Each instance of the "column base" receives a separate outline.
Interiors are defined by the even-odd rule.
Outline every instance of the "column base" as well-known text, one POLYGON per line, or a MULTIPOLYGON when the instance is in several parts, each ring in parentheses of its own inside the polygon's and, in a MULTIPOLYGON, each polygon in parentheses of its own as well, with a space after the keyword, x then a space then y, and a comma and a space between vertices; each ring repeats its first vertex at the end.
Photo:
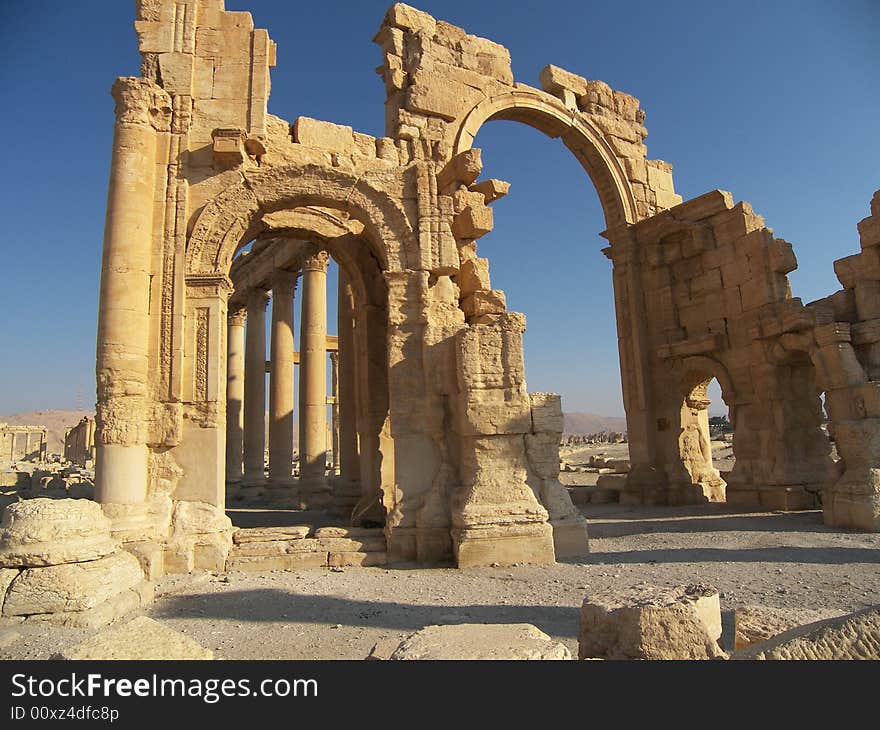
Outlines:
POLYGON ((329 483, 325 477, 301 477, 298 482, 298 494, 296 500, 299 509, 327 509, 333 505, 333 499, 329 483))
POLYGON ((562 519, 549 521, 552 529, 554 550, 556 559, 565 558, 570 558, 586 556, 589 552, 587 522, 583 517, 567 517, 562 519))
POLYGON ((121 504, 107 503, 101 505, 105 515, 111 520, 111 534, 123 543, 144 542, 162 542, 167 539, 170 527, 170 504, 168 510, 157 511, 151 503, 129 504, 121 504))
POLYGON ((620 493, 619 501, 621 505, 662 506, 677 506, 701 504, 712 502, 723 502, 725 497, 725 483, 720 478, 702 483, 694 483, 687 481, 671 481, 668 475, 654 467, 636 464, 629 472, 623 489, 620 493))
POLYGON ((824 523, 830 527, 841 527, 853 530, 864 530, 868 532, 880 532, 880 494, 875 493, 861 494, 832 487, 825 489, 822 493, 822 518, 824 523))
POLYGON ((733 488, 729 484, 726 493, 726 502, 730 505, 761 508, 767 510, 795 511, 815 509, 819 507, 818 487, 805 485, 789 486, 766 486, 758 488, 752 485, 733 488))
POLYGON ((452 540, 449 527, 395 527, 386 530, 388 562, 416 562, 432 565, 449 565, 453 560, 453 551, 452 540))
POLYGON ((453 528, 451 532, 454 555, 458 568, 485 566, 508 566, 516 564, 526 564, 549 565, 555 563, 555 557, 552 527, 548 522, 501 525, 497 524, 473 527, 453 528))

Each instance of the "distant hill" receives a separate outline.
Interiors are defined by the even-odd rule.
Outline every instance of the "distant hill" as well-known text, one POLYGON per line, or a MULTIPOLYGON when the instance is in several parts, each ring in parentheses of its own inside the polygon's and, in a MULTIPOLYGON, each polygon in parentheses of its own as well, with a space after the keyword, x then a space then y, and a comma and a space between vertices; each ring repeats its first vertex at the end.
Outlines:
MULTIPOLYGON (((0 423, 7 423, 11 425, 27 425, 42 426, 47 429, 48 453, 62 453, 64 432, 76 424, 85 416, 94 417, 94 411, 86 410, 43 410, 0 416, 0 423)), ((585 434, 603 432, 622 432, 626 430, 626 422, 624 417, 609 417, 583 412, 564 413, 565 434, 585 434)), ((296 446, 298 428, 294 427, 294 441, 296 446)), ((268 433, 268 413, 266 423, 268 433)))
POLYGON ((47 428, 47 453, 62 453, 64 437, 66 430, 75 425, 85 416, 94 418, 94 411, 88 410, 43 410, 7 415, 0 415, 0 423, 6 423, 10 425, 24 425, 41 426, 47 428))
POLYGON ((626 432, 626 419, 622 417, 608 417, 590 413, 580 412, 564 413, 564 434, 586 434, 604 432, 626 432))

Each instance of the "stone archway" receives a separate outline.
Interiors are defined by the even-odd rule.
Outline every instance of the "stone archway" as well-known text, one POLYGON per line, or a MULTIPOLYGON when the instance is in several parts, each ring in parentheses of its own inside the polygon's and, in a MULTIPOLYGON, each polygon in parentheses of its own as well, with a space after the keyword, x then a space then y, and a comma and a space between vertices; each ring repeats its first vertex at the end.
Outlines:
POLYGON ((453 154, 458 154, 471 148, 478 131, 486 123, 495 119, 520 122, 554 138, 560 138, 586 171, 597 191, 605 216, 607 230, 615 230, 638 220, 633 192, 624 168, 613 149, 601 131, 583 115, 575 113, 556 98, 534 89, 517 89, 479 101, 465 116, 457 127, 449 127, 453 154))
POLYGON ((256 237, 263 229, 261 217, 267 213, 304 206, 317 206, 335 209, 361 222, 378 258, 386 272, 417 268, 419 257, 418 242, 404 210, 386 193, 372 186, 365 177, 338 170, 309 165, 290 165, 266 171, 252 170, 243 172, 241 182, 229 188, 208 203, 198 215, 186 247, 186 276, 219 275, 228 270, 235 252, 248 241, 256 237))
MULTIPOLYGON (((182 338, 182 362, 179 372, 183 408, 182 439, 173 452, 184 473, 175 493, 177 498, 223 506, 225 494, 225 422, 224 393, 227 301, 232 289, 228 274, 236 250, 268 229, 267 215, 285 211, 303 210, 303 206, 318 206, 338 212, 339 219, 356 221, 378 273, 370 271, 371 278, 413 266, 418 254, 417 244, 404 211, 386 194, 373 187, 366 180, 338 171, 305 166, 289 166, 267 173, 258 170, 244 172, 242 181, 209 201, 197 217, 186 249, 185 331, 182 338)), ((382 342, 381 353, 364 340, 361 356, 364 363, 385 359, 384 324, 363 320, 361 329, 382 342)), ((299 233, 326 242, 327 228, 316 215, 298 217, 293 229, 299 233)), ((345 264, 361 304, 366 285, 357 275, 358 258, 337 253, 345 264)), ((362 436, 379 448, 381 426, 371 423, 362 436)), ((380 479, 381 460, 364 468, 380 479)), ((367 317, 372 307, 363 306, 358 316, 367 317)), ((379 313, 383 321, 387 320, 387 301, 379 313)), ((364 408, 375 416, 377 406, 364 408)), ((384 410, 387 415, 388 401, 386 393, 384 410)))

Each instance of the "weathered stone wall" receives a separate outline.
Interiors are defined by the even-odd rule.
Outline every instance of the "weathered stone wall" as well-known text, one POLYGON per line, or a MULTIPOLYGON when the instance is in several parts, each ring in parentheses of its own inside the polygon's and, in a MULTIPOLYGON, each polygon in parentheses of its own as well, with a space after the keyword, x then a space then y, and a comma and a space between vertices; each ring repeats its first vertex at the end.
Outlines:
POLYGON ((639 248, 644 296, 651 314, 647 319, 649 347, 645 365, 652 374, 654 424, 651 457, 635 461, 624 499, 637 502, 723 500, 726 492, 711 464, 705 385, 714 377, 719 381, 733 421, 736 464, 727 484, 726 501, 778 508, 815 506, 815 496, 830 473, 830 445, 820 430, 822 415, 813 370, 805 354, 781 355, 765 337, 781 321, 789 328, 810 327, 810 319, 798 298, 792 298, 787 273, 797 268, 791 244, 774 236, 746 203, 733 204, 730 194, 715 190, 632 227, 639 248))
POLYGON ((94 465, 95 451, 95 420, 85 416, 78 424, 67 431, 64 440, 63 454, 64 460, 73 464, 91 469, 94 465))

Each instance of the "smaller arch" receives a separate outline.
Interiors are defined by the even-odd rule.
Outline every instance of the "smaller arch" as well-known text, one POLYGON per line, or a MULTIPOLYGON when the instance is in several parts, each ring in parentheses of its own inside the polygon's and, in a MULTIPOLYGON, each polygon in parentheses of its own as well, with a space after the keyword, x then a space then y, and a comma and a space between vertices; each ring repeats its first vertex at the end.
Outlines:
POLYGON ((683 357, 679 367, 679 380, 682 394, 686 395, 703 382, 708 383, 714 378, 718 380, 722 393, 722 398, 732 412, 736 405, 734 384, 729 372, 722 362, 713 358, 702 355, 683 357))
POLYGON ((261 216, 282 210, 313 206, 340 211, 363 224, 365 236, 384 270, 389 271, 418 268, 419 251, 417 238, 404 211, 389 194, 375 187, 367 180, 339 170, 313 165, 291 165, 270 170, 246 172, 240 182, 223 191, 206 205, 196 219, 186 250, 186 275, 224 274, 228 272, 236 250, 266 230, 261 216))
POLYGON ((505 120, 521 122, 553 138, 559 137, 581 164, 596 188, 605 215, 607 230, 614 230, 638 220, 633 193, 622 165, 601 131, 578 112, 567 108, 558 99, 535 89, 524 88, 511 91, 482 100, 467 113, 458 127, 453 127, 451 143, 454 155, 470 149, 479 130, 487 122, 493 120, 505 120))

